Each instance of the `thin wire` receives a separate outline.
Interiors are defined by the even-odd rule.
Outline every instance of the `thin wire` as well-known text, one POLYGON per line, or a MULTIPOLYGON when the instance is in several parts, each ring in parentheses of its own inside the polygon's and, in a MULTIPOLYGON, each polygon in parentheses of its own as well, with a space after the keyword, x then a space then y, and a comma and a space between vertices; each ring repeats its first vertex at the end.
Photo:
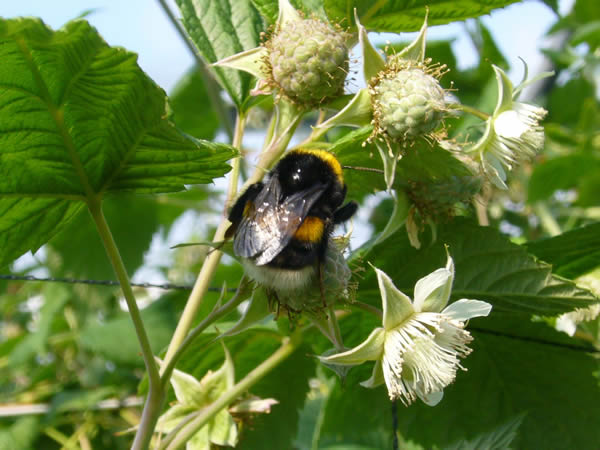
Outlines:
MULTIPOLYGON (((119 287, 118 281, 108 280, 76 279, 72 278, 48 277, 45 278, 28 275, 0 274, 0 280, 19 281, 26 281, 53 282, 71 284, 83 284, 119 287)), ((469 330, 476 332, 504 337, 567 349, 581 352, 599 354, 600 350, 590 346, 584 346, 572 344, 548 341, 547 340, 523 336, 517 336, 506 333, 475 327, 469 327, 469 330)), ((165 290, 182 290, 191 291, 194 285, 181 285, 169 283, 157 284, 143 282, 145 283, 131 283, 131 286, 147 288, 157 288, 165 290)), ((218 287, 208 287, 209 292, 222 292, 222 288, 218 287)), ((235 292, 238 288, 228 288, 226 292, 235 292)))
MULTIPOLYGON (((27 275, 0 274, 0 280, 21 281, 29 281, 52 282, 71 284, 82 284, 108 286, 119 286, 119 282, 112 280, 102 280, 80 279, 56 277, 38 277, 27 275)), ((147 288, 157 288, 165 290, 184 290, 191 291, 194 285, 183 285, 168 283, 156 284, 144 282, 142 283, 131 283, 131 286, 147 288)), ((208 287, 209 291, 214 292, 220 292, 223 290, 218 287, 208 287)), ((227 290, 231 292, 236 290, 235 288, 230 288, 227 290)))

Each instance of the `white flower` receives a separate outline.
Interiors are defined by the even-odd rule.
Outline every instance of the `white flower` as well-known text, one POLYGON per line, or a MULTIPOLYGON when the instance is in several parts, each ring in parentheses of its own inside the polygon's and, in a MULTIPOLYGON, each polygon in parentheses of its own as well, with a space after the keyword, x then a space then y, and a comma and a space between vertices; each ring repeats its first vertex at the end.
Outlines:
POLYGON ((375 268, 383 305, 383 327, 375 329, 363 343, 351 350, 331 356, 319 358, 326 363, 344 365, 354 365, 369 361, 376 361, 371 378, 361 384, 366 387, 375 387, 385 382, 391 400, 400 399, 406 406, 419 398, 432 407, 441 400, 444 388, 453 382, 458 369, 464 369, 459 361, 472 351, 467 345, 472 339, 470 333, 464 329, 465 321, 473 317, 488 316, 492 306, 482 301, 462 299, 447 306, 454 277, 454 266, 452 258, 448 256, 446 267, 438 269, 418 281, 414 290, 414 301, 396 288, 390 278, 382 271, 375 268))
POLYGON ((519 163, 532 159, 544 146, 544 134, 543 127, 539 124, 548 112, 544 109, 537 106, 514 101, 514 97, 520 92, 520 88, 513 89, 512 84, 504 72, 498 66, 493 66, 498 84, 498 101, 494 112, 491 117, 487 120, 485 132, 478 142, 467 151, 478 154, 483 172, 493 184, 502 189, 506 189, 506 169, 510 170, 519 163))

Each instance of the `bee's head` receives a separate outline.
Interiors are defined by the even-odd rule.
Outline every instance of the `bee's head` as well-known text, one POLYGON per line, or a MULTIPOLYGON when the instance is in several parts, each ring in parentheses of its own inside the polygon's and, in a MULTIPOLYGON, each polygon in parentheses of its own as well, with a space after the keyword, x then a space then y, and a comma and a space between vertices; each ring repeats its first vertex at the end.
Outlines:
POLYGON ((324 183, 328 185, 343 185, 343 179, 341 173, 341 166, 334 156, 327 152, 322 150, 313 150, 299 149, 291 152, 281 159, 275 169, 284 192, 288 195, 308 188, 318 183, 324 183))

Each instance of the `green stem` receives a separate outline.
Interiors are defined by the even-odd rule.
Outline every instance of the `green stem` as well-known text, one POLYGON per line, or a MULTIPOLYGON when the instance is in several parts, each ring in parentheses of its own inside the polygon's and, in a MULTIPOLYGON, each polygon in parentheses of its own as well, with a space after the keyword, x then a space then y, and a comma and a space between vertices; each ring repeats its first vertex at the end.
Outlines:
POLYGON ((539 202, 534 205, 534 210, 538 216, 540 220, 542 226, 550 236, 556 236, 562 233, 560 226, 556 220, 550 212, 546 205, 541 202, 539 202))
POLYGON ((448 105, 449 108, 462 111, 473 115, 485 121, 489 119, 490 115, 477 109, 463 104, 457 103, 453 103, 448 105))
POLYGON ((348 304, 350 305, 350 306, 358 308, 370 313, 376 316, 380 319, 384 318, 383 317, 383 312, 379 309, 378 308, 363 302, 358 301, 354 301, 348 304))
MULTIPOLYGON (((173 336, 169 344, 162 368, 167 367, 190 330, 193 322, 196 317, 208 288, 222 256, 222 252, 215 250, 207 255, 201 269, 173 336)), ((236 157, 232 163, 232 170, 229 176, 229 185, 224 214, 227 214, 228 206, 237 195, 237 191, 240 163, 240 157, 236 157)), ((234 138, 232 145, 239 149, 241 145, 244 129, 245 119, 240 115, 237 116, 234 138)), ((229 226, 229 221, 224 218, 219 225, 214 235, 213 242, 219 242, 224 239, 225 233, 229 226)))
POLYGON ((127 272, 117 246, 102 211, 101 201, 97 196, 88 201, 88 208, 96 226, 120 285, 140 344, 142 355, 149 380, 149 393, 143 409, 142 418, 131 449, 144 449, 148 447, 162 405, 163 397, 158 369, 155 363, 152 351, 132 289, 127 272))
POLYGON ((224 305, 215 309, 194 328, 187 336, 168 363, 162 368, 161 377, 161 383, 164 388, 168 382, 178 360, 193 341, 209 326, 213 323, 226 315, 238 306, 244 298, 243 295, 246 291, 247 283, 244 279, 242 279, 235 295, 224 305))
POLYGON ((329 327, 334 338, 334 345, 337 351, 340 352, 345 350, 341 333, 334 306, 331 304, 328 308, 328 321, 329 327))
POLYGON ((184 421, 184 423, 168 434, 161 444, 158 450, 172 450, 180 448, 186 444, 190 438, 210 420, 213 416, 224 408, 255 384, 263 378, 278 365, 291 355, 301 342, 301 331, 298 330, 288 338, 285 338, 283 343, 280 348, 258 366, 249 373, 240 381, 219 397, 220 398, 208 407, 197 412, 184 421))
POLYGON ((192 53, 206 89, 206 91, 212 106, 217 114, 220 122, 224 125, 226 132, 231 141, 234 134, 232 127, 231 120, 224 103, 220 95, 220 87, 213 77, 211 73, 207 68, 205 61, 201 58, 197 50, 181 25, 180 21, 176 19, 165 0, 158 0, 163 10, 190 51, 192 53))

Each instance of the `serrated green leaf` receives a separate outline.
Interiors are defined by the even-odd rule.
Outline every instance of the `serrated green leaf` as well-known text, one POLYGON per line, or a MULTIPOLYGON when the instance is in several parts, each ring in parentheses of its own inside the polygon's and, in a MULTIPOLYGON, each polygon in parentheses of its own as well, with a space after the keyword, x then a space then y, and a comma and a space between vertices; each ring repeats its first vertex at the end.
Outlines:
MULTIPOLYGON (((511 448, 519 449, 540 448, 593 448, 599 437, 600 431, 596 425, 600 396, 600 390, 592 374, 598 367, 592 356, 569 345, 570 340, 541 323, 532 323, 527 319, 507 319, 503 317, 494 321, 488 318, 471 321, 474 326, 486 325, 489 330, 471 330, 474 340, 471 345, 473 352, 461 363, 468 371, 459 371, 455 382, 444 390, 444 399, 434 408, 419 402, 407 407, 398 402, 399 433, 406 439, 427 449, 444 447, 460 440, 473 441, 492 430, 507 424, 518 415, 525 416, 511 448)), ((363 365, 352 370, 342 387, 339 382, 329 399, 320 445, 338 441, 341 435, 345 441, 382 448, 389 448, 392 438, 392 418, 391 405, 384 386, 373 390, 363 388, 357 383, 368 375, 370 367, 363 365)))
MULTIPOLYGON (((176 0, 177 4, 181 10, 183 23, 189 35, 205 61, 212 63, 241 52, 252 49, 258 46, 260 42, 260 33, 264 31, 260 16, 250 0, 222 0, 218 1, 202 0, 176 0)), ((236 105, 239 109, 249 95, 252 79, 250 75, 239 71, 225 68, 215 67, 215 74, 218 80, 236 105)))
POLYGON ((428 21, 430 26, 443 24, 475 17, 490 13, 494 9, 501 8, 516 2, 518 0, 492 0, 488 1, 468 0, 435 0, 431 1, 421 0, 410 2, 402 0, 394 0, 374 2, 370 0, 324 0, 325 10, 331 21, 347 26, 354 24, 353 13, 355 7, 361 23, 370 31, 385 32, 399 32, 418 31, 422 25, 426 8, 430 8, 428 21))
POLYGON ((400 432, 430 449, 432 445, 445 445, 460 439, 473 439, 479 434, 500 426, 521 413, 525 416, 511 447, 517 449, 542 448, 593 448, 600 439, 600 430, 597 426, 597 418, 600 413, 600 388, 592 374, 597 368, 597 362, 588 354, 566 346, 556 345, 551 341, 566 342, 560 334, 541 323, 533 323, 527 320, 501 318, 481 320, 478 324, 493 328, 493 332, 473 331, 472 353, 463 361, 467 372, 458 373, 456 382, 446 389, 443 401, 433 409, 420 403, 399 412, 400 432), (510 337, 516 334, 531 337, 545 337, 540 341, 510 337))
MULTIPOLYGON (((167 223, 159 221, 160 206, 154 197, 126 195, 117 197, 113 195, 104 201, 103 208, 105 216, 118 247, 122 259, 129 274, 133 274, 137 268, 141 266, 144 260, 144 254, 149 248, 154 234, 161 225, 170 225, 176 216, 172 215, 167 223)), ((52 252, 57 252, 61 259, 61 263, 53 273, 54 276, 67 277, 76 277, 94 279, 115 279, 114 270, 107 259, 105 250, 92 219, 87 210, 82 210, 67 229, 60 232, 48 242, 52 252), (85 243, 85 251, 82 251, 82 243, 85 243)))
POLYGON ((367 126, 351 132, 336 140, 329 149, 338 159, 343 166, 355 167, 359 169, 345 168, 343 173, 345 181, 348 187, 348 199, 359 199, 366 195, 371 194, 379 190, 385 190, 385 183, 383 175, 383 165, 374 145, 370 144, 363 145, 372 132, 372 126, 367 126), (374 169, 382 173, 371 172, 360 170, 361 168, 374 169))
POLYGON ((600 266, 600 224, 593 224, 566 232, 558 236, 531 242, 525 244, 527 251, 535 255, 540 259, 552 265, 553 272, 562 276, 573 279, 578 277, 600 266))
MULTIPOLYGON (((479 226, 465 219, 455 218, 453 223, 438 227, 437 241, 420 251, 411 247, 405 234, 400 233, 385 241, 385 245, 374 248, 369 256, 371 263, 388 274, 400 290, 410 295, 416 281, 440 266, 446 260, 444 244, 448 246, 456 268, 456 273, 451 298, 455 300, 462 298, 482 300, 491 303, 494 307, 491 315, 503 311, 525 314, 554 315, 591 305, 599 301, 588 291, 577 287, 574 283, 551 274, 551 267, 544 263, 536 261, 525 249, 510 242, 508 238, 492 228, 479 226)), ((380 302, 373 271, 368 271, 360 286, 357 298, 370 298, 376 305, 380 302)))
POLYGON ((473 438, 468 440, 464 439, 446 447, 443 447, 443 450, 477 450, 481 449, 492 450, 503 450, 509 448, 512 442, 517 436, 517 432, 526 414, 519 414, 491 431, 481 433, 473 438))
POLYGON ((209 182, 227 171, 225 163, 234 153, 230 147, 186 138, 165 118, 165 94, 137 67, 136 55, 120 49, 109 47, 87 22, 80 20, 70 22, 58 31, 53 31, 36 19, 0 20, 0 84, 3 94, 0 101, 0 267, 28 250, 35 251, 53 235, 65 227, 83 207, 84 200, 101 198, 106 192, 128 191, 143 192, 169 192, 183 189, 185 184, 209 182))

